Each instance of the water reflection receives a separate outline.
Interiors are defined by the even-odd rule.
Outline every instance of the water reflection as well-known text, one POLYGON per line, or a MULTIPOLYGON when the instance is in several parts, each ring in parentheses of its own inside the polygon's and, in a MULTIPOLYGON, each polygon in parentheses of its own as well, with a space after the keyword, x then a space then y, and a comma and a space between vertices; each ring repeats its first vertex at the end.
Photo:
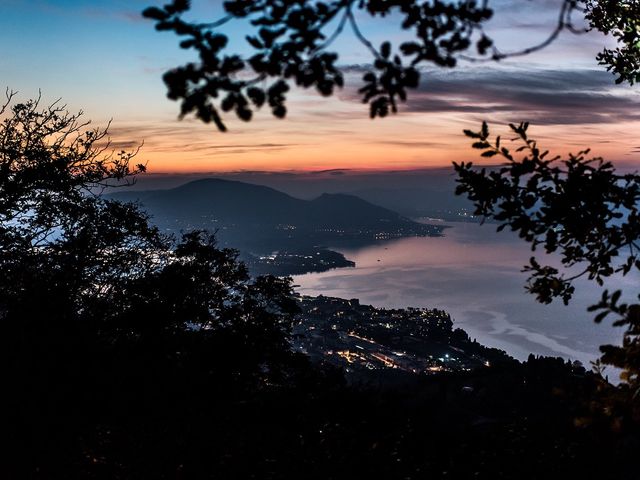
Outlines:
MULTIPOLYGON (((409 306, 442 308, 450 313, 458 325, 482 343, 502 348, 518 358, 525 358, 530 352, 547 355, 558 355, 587 363, 598 356, 598 346, 604 343, 618 343, 621 333, 608 324, 595 325, 586 309, 600 294, 600 289, 586 281, 578 284, 575 299, 568 308, 560 303, 540 306, 524 289, 525 274, 519 272, 531 254, 526 244, 509 232, 495 233, 495 226, 466 223, 447 223, 451 226, 441 238, 407 238, 356 249, 336 248, 348 258, 356 262, 356 267, 294 277, 300 293, 314 295, 322 294, 350 298, 359 298, 362 302, 381 307, 404 307, 409 306)), ((633 279, 618 279, 615 286, 632 285, 633 279)))

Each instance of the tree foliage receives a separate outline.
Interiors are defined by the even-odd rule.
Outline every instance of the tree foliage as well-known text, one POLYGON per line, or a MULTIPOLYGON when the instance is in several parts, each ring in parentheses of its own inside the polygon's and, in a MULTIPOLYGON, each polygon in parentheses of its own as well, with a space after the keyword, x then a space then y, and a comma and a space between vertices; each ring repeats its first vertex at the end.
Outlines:
MULTIPOLYGON (((0 310, 3 387, 13 420, 7 426, 19 453, 39 459, 34 463, 51 461, 85 435, 93 435, 99 422, 118 422, 129 411, 156 417, 168 408, 188 409, 194 400, 284 385, 303 363, 290 350, 288 341, 296 307, 289 280, 263 276, 252 280, 234 250, 217 248, 214 239, 203 232, 189 232, 179 242, 160 234, 137 205, 106 200, 100 194, 102 187, 131 182, 135 173, 145 170, 143 166, 129 167, 135 152, 110 152, 107 130, 88 130, 79 115, 67 114, 62 106, 39 107, 39 100, 15 103, 10 93, 2 111, 7 116, 0 125, 0 310)), ((21 456, 15 459, 29 464, 30 460, 21 456)))
MULTIPOLYGON (((575 291, 574 281, 583 276, 602 285, 605 278, 615 275, 637 274, 640 269, 640 177, 637 173, 618 174, 612 164, 600 158, 588 158, 589 150, 571 154, 565 159, 551 155, 528 136, 528 123, 509 126, 520 144, 513 153, 499 136, 492 140, 487 124, 483 123, 480 132, 465 131, 466 135, 474 140, 473 147, 482 151, 481 157, 505 159, 507 163, 503 167, 475 169, 471 162, 454 164, 459 184, 455 193, 467 195, 474 203, 477 215, 499 222, 498 231, 508 227, 530 244, 533 250, 541 246, 546 253, 556 254, 562 266, 542 265, 534 256, 523 270, 530 274, 526 288, 541 302, 548 303, 558 296, 567 304, 575 291)), ((599 323, 609 314, 617 315, 613 326, 626 327, 622 346, 603 346, 603 363, 623 369, 622 378, 636 394, 640 388, 640 304, 620 303, 621 291, 605 291, 600 302, 590 307, 590 311, 600 311, 594 320, 599 323)))
POLYGON ((614 37, 618 45, 613 49, 606 48, 597 55, 597 60, 616 76, 616 83, 627 82, 632 85, 636 82, 640 82, 640 0, 586 0, 585 5, 586 18, 592 28, 614 37))
POLYGON ((221 132, 227 130, 221 113, 233 111, 242 121, 251 121, 255 110, 267 105, 275 117, 282 118, 286 115, 286 95, 292 84, 305 88, 314 88, 322 95, 329 96, 344 85, 344 75, 339 64, 339 53, 331 50, 331 46, 347 27, 351 29, 365 52, 371 55, 371 63, 365 66, 360 92, 363 102, 369 104, 370 117, 384 117, 397 111, 399 102, 407 100, 407 91, 419 86, 422 66, 429 64, 452 69, 461 60, 475 62, 498 61, 511 57, 526 55, 549 46, 564 30, 578 34, 593 29, 614 37, 619 45, 615 50, 605 49, 597 57, 601 64, 617 76, 616 82, 634 83, 640 76, 640 3, 636 0, 562 0, 557 21, 548 37, 539 43, 518 51, 501 51, 483 28, 495 13, 487 0, 392 0, 311 0, 236 0, 224 2, 225 15, 221 19, 210 22, 196 22, 184 19, 190 8, 189 0, 176 0, 161 7, 148 7, 142 15, 156 22, 156 30, 173 32, 181 38, 180 47, 197 52, 198 60, 169 70, 164 76, 169 98, 181 102, 181 117, 192 113, 206 123, 213 122, 221 132), (388 40, 376 47, 359 27, 358 18, 367 15, 374 18, 397 18, 400 28, 409 32, 408 39, 395 47, 388 40), (235 53, 226 53, 229 39, 219 28, 234 20, 248 21, 253 29, 245 38, 248 45, 255 53, 247 58, 235 53), (576 27, 573 19, 577 11, 583 18, 576 27))
POLYGON ((180 47, 197 51, 200 61, 170 70, 164 77, 170 99, 182 101, 181 116, 192 113, 205 122, 214 122, 220 130, 226 130, 219 111, 227 112, 233 110, 240 119, 247 121, 252 118, 253 109, 268 104, 274 116, 281 118, 286 115, 285 96, 292 82, 303 88, 313 88, 327 97, 344 84, 344 77, 337 65, 338 54, 328 48, 348 25, 364 47, 372 56, 373 62, 363 77, 364 85, 360 91, 364 102, 370 104, 370 117, 383 116, 397 111, 397 103, 406 99, 408 89, 417 87, 420 79, 419 64, 430 63, 445 67, 456 66, 458 54, 475 47, 480 54, 486 54, 492 45, 492 40, 483 33, 482 26, 493 14, 486 1, 465 0, 449 3, 438 0, 430 2, 362 0, 307 1, 292 0, 224 1, 226 14, 222 19, 209 23, 195 23, 183 19, 191 3, 184 0, 177 0, 161 8, 151 7, 142 12, 144 16, 156 21, 156 29, 172 31, 185 39, 180 42, 180 47), (356 20, 357 11, 375 17, 388 17, 392 14, 399 14, 402 28, 414 32, 414 40, 401 43, 395 53, 390 41, 376 47, 363 35, 356 20), (216 29, 234 19, 247 19, 255 30, 246 36, 246 41, 256 53, 245 60, 240 55, 223 53, 229 39, 216 29))

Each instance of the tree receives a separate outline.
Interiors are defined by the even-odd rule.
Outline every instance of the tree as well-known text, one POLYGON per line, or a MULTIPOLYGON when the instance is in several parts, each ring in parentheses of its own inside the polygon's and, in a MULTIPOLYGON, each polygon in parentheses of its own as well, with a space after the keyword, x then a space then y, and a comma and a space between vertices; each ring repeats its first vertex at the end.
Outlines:
POLYGON ((13 460, 39 469, 65 461, 86 462, 81 451, 108 443, 113 429, 151 423, 171 413, 171 422, 179 420, 176 412, 192 412, 195 401, 212 404, 221 399, 285 385, 307 364, 289 349, 289 336, 297 305, 292 296, 290 280, 271 277, 250 278, 244 265, 237 261, 237 251, 216 248, 215 239, 202 232, 189 232, 179 241, 161 235, 137 205, 104 199, 100 193, 104 187, 131 183, 144 166, 129 166, 136 152, 110 152, 107 129, 87 129, 80 116, 67 113, 63 106, 39 107, 39 99, 16 104, 9 92, 1 113, 7 114, 0 127, 0 309, 3 392, 12 419, 5 426, 12 438, 16 454, 13 460))
POLYGON ((636 0, 586 0, 585 5, 586 18, 592 27, 608 35, 612 35, 619 45, 613 50, 606 48, 597 56, 600 64, 605 66, 610 71, 617 76, 616 83, 627 82, 632 85, 640 80, 640 3, 636 0))
MULTIPOLYGON (((640 270, 640 176, 636 173, 618 174, 612 164, 600 158, 588 158, 589 149, 563 159, 558 156, 552 157, 528 136, 528 123, 510 126, 520 145, 513 154, 500 137, 491 140, 488 126, 484 122, 479 132, 465 131, 466 135, 474 140, 473 147, 482 150, 482 157, 505 159, 506 165, 493 169, 477 169, 470 163, 453 164, 459 179, 456 194, 466 194, 476 207, 475 214, 499 222, 498 231, 508 227, 531 245, 533 251, 540 246, 548 253, 557 253, 563 269, 549 265, 542 265, 533 257, 524 269, 529 275, 527 290, 541 302, 549 303, 558 296, 567 304, 575 291, 574 281, 583 276, 602 285, 604 279, 615 274, 625 275, 640 270), (522 158, 516 158, 519 151, 522 158)), ((599 324, 609 313, 617 316, 612 325, 625 328, 622 346, 602 346, 602 363, 622 369, 621 377, 636 403, 640 389, 640 304, 620 303, 621 290, 610 293, 605 290, 600 301, 588 310, 599 312, 595 319, 599 324)))

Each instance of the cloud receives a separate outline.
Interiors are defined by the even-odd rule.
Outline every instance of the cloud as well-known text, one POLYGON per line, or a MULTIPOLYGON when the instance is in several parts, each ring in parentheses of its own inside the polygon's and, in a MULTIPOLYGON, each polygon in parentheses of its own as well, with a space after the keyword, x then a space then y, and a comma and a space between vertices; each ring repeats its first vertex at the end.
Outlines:
MULTIPOLYGON (((614 87, 610 73, 597 70, 548 70, 484 69, 472 68, 447 72, 439 71, 423 71, 421 87, 408 93, 408 100, 401 110, 417 113, 465 113, 485 116, 492 113, 494 120, 511 121, 528 120, 539 125, 601 124, 640 120, 640 98, 625 87, 614 87)), ((360 98, 355 88, 346 94, 353 100, 360 98)))
POLYGON ((320 170, 309 172, 310 174, 315 175, 324 175, 326 174, 334 176, 341 176, 347 174, 352 169, 341 168, 339 169, 330 169, 320 170))
POLYGON ((426 148, 433 148, 446 147, 450 145, 444 142, 428 141, 397 140, 381 140, 376 143, 386 145, 405 147, 426 148))
MULTIPOLYGON (((144 139, 145 145, 144 152, 176 152, 180 153, 193 152, 203 153, 210 152, 216 152, 228 154, 242 154, 258 150, 267 151, 276 151, 298 146, 298 143, 274 142, 266 142, 254 143, 249 141, 245 143, 241 142, 225 143, 213 141, 206 126, 197 125, 197 130, 187 121, 176 121, 169 123, 155 122, 151 120, 147 122, 141 122, 117 124, 109 129, 110 136, 115 139, 111 146, 118 145, 138 146, 144 139)), ((225 140, 229 137, 219 137, 225 140)))
POLYGON ((118 140, 119 141, 110 141, 104 145, 110 149, 115 150, 132 150, 136 149, 142 145, 142 142, 131 141, 123 140, 122 141, 118 140))
POLYGON ((213 150, 222 149, 247 148, 270 148, 284 148, 298 145, 297 144, 275 143, 261 143, 259 144, 242 144, 220 145, 197 145, 184 147, 185 150, 204 150, 215 149, 213 150))
POLYGON ((250 143, 244 144, 229 144, 225 145, 215 144, 210 144, 205 141, 188 145, 177 144, 173 145, 161 144, 161 151, 175 150, 181 153, 192 152, 217 152, 227 154, 241 154, 253 152, 256 150, 267 151, 271 152, 285 149, 299 145, 292 143, 266 143, 254 144, 250 143))

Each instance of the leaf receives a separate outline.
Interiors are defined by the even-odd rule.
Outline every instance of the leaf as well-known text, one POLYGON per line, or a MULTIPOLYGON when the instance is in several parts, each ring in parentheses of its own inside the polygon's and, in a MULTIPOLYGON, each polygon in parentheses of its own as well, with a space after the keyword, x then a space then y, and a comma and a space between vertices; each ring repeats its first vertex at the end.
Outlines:
POLYGON ((488 125, 486 121, 483 121, 482 125, 481 134, 482 138, 484 139, 488 138, 489 134, 489 130, 488 125))
POLYGON ((252 117, 252 111, 246 108, 238 107, 236 111, 237 116, 242 120, 246 122, 250 121, 252 117))
POLYGON ((286 116, 287 110, 285 106, 283 105, 278 105, 272 109, 272 114, 278 118, 283 118, 286 116))
POLYGON ((264 49, 265 47, 263 43, 258 39, 255 37, 249 36, 245 37, 248 43, 253 47, 257 49, 264 49))
POLYGON ((255 87, 251 87, 247 89, 247 95, 251 100, 257 107, 261 107, 265 103, 266 99, 266 95, 263 89, 255 87))
POLYGON ((181 48, 186 49, 190 48, 196 45, 196 41, 193 39, 189 39, 183 41, 179 44, 181 48))
POLYGON ((391 44, 388 42, 383 42, 380 49, 380 53, 383 58, 387 59, 390 57, 391 53, 391 44))
POLYGON ((420 44, 419 44, 415 42, 406 42, 400 45, 400 49, 405 56, 408 56, 416 54, 420 52, 421 48, 420 44))
POLYGON ((605 310, 597 315, 594 319, 594 322, 598 324, 602 322, 602 321, 610 312, 611 311, 605 310))
POLYGON ((615 306, 621 295, 621 290, 618 290, 614 292, 611 297, 611 305, 614 306, 615 306))
POLYGON ((470 130, 466 129, 462 132, 468 137, 476 139, 480 139, 481 137, 481 135, 470 130))
POLYGON ((482 55, 486 54, 488 48, 492 46, 493 45, 493 41, 488 37, 486 35, 482 35, 482 36, 476 45, 478 53, 482 55))
POLYGON ((173 2, 165 7, 167 11, 172 11, 170 12, 178 13, 187 11, 190 7, 190 1, 188 0, 173 0, 173 2))
POLYGON ((156 20, 163 20, 167 19, 169 15, 163 10, 157 7, 150 7, 143 10, 142 15, 143 17, 156 20))

